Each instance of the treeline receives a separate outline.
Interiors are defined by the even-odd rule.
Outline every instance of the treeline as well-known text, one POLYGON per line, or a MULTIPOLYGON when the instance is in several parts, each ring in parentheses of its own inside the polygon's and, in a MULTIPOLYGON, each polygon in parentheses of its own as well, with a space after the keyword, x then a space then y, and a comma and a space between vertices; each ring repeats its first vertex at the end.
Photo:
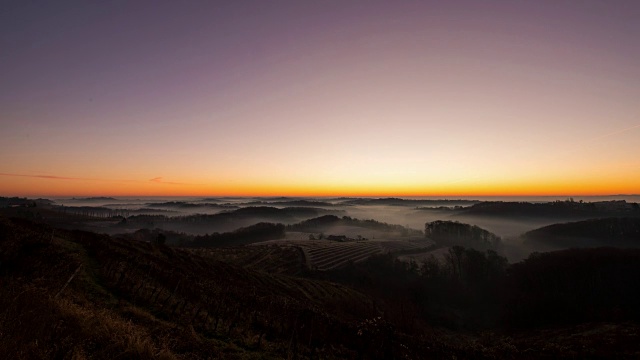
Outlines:
POLYGON ((495 327, 501 307, 500 290, 504 281, 508 261, 493 251, 482 252, 457 246, 450 249, 444 262, 433 258, 422 263, 400 261, 390 254, 374 256, 363 262, 350 265, 342 269, 322 274, 326 279, 347 284, 385 302, 385 313, 389 321, 395 324, 403 331, 411 333, 422 331, 430 326, 443 326, 455 329, 473 329, 495 327))
POLYGON ((577 202, 570 199, 566 201, 558 201, 543 203, 515 202, 482 202, 460 210, 458 214, 463 215, 516 217, 555 218, 553 217, 576 218, 604 217, 617 216, 640 216, 640 206, 636 203, 628 203, 624 200, 618 201, 590 202, 577 202))
POLYGON ((138 215, 129 217, 127 221, 134 222, 146 222, 150 221, 163 222, 205 223, 214 224, 225 224, 233 221, 259 218, 267 221, 280 221, 293 222, 297 221, 301 218, 312 218, 327 213, 339 213, 343 211, 331 211, 317 208, 295 207, 279 208, 264 206, 253 206, 221 212, 214 214, 196 214, 192 215, 171 217, 160 215, 138 215))
POLYGON ((494 234, 477 226, 462 223, 455 221, 442 221, 437 221, 425 223, 425 236, 433 240, 438 244, 442 246, 451 246, 458 245, 472 248, 480 250, 497 249, 501 244, 501 238, 494 234))
POLYGON ((604 246, 627 247, 640 247, 640 218, 627 218, 612 218, 596 219, 560 224, 554 224, 530 231, 522 235, 525 244, 538 245, 538 244, 553 247, 581 247, 604 246))
POLYGON ((457 205, 462 206, 466 206, 479 203, 479 200, 471 200, 455 199, 451 200, 445 199, 438 200, 416 199, 386 198, 366 199, 368 198, 357 198, 353 199, 347 198, 337 200, 342 200, 342 204, 347 205, 362 205, 405 206, 447 206, 449 207, 457 205))
POLYGON ((218 247, 237 246, 264 241, 285 238, 285 226, 282 224, 276 224, 263 222, 250 226, 241 228, 231 232, 209 234, 201 236, 195 236, 191 242, 184 244, 189 247, 218 247))
POLYGON ((640 295, 640 249, 592 248, 590 249, 572 249, 546 253, 535 253, 525 260, 509 267, 504 297, 507 304, 503 318, 509 327, 534 327, 598 321, 640 321, 640 309, 638 302, 640 295))
POLYGON ((287 231, 306 232, 324 232, 335 226, 349 226, 358 227, 385 232, 398 232, 405 236, 414 235, 423 235, 420 231, 414 229, 410 229, 400 225, 386 223, 373 220, 362 220, 346 216, 340 217, 333 215, 325 215, 322 216, 306 220, 299 223, 287 226, 287 231))
POLYGON ((64 214, 71 214, 84 216, 88 217, 105 218, 124 218, 128 217, 132 213, 139 212, 139 210, 123 209, 114 209, 105 207, 87 206, 57 206, 53 209, 64 214))
POLYGON ((344 283, 384 301, 387 320, 397 325, 403 331, 411 333, 425 329, 430 325, 444 326, 453 329, 502 331, 512 329, 530 329, 542 326, 568 326, 595 321, 640 321, 640 308, 636 305, 640 294, 640 250, 604 248, 590 249, 574 249, 548 253, 535 253, 522 262, 509 266, 505 258, 490 250, 485 252, 453 246, 443 260, 432 258, 420 264, 401 262, 389 254, 375 256, 366 261, 350 265, 343 269, 319 274, 329 280, 344 283))
POLYGON ((151 208, 181 208, 186 209, 205 208, 228 209, 235 209, 239 206, 231 205, 224 205, 213 203, 197 203, 178 201, 169 201, 171 202, 149 203, 144 206, 151 208))
POLYGON ((45 199, 34 199, 36 200, 26 198, 14 197, 0 197, 0 208, 13 207, 35 207, 39 205, 48 205, 52 204, 52 201, 45 199))
POLYGON ((279 206, 302 207, 331 207, 335 205, 329 202, 310 200, 298 200, 276 201, 267 201, 257 200, 249 202, 245 203, 242 203, 242 205, 248 205, 257 206, 255 205, 264 206, 279 206))

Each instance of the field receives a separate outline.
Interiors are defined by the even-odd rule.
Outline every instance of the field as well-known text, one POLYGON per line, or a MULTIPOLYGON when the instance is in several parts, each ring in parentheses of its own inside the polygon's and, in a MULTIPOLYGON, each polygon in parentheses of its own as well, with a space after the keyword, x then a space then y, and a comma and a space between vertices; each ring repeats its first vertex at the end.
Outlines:
POLYGON ((352 262, 357 263, 365 260, 376 254, 412 252, 433 248, 435 244, 431 241, 423 238, 396 238, 354 241, 304 240, 304 233, 291 234, 288 239, 280 240, 274 240, 253 244, 249 247, 261 249, 251 251, 276 252, 272 247, 292 248, 299 249, 304 257, 303 261, 308 269, 322 271, 330 270, 342 267, 352 262))

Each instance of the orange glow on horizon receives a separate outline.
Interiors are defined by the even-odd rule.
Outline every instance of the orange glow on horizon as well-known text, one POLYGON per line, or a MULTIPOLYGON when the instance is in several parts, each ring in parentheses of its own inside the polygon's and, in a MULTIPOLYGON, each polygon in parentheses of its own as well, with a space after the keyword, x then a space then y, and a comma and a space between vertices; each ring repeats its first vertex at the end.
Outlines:
POLYGON ((0 196, 25 196, 29 197, 64 196, 185 196, 197 197, 218 196, 240 196, 244 197, 255 196, 330 197, 334 196, 357 197, 473 197, 492 197, 561 196, 594 196, 638 193, 637 182, 633 178, 625 180, 617 179, 583 179, 579 182, 567 181, 486 181, 452 184, 443 183, 425 184, 412 183, 405 185, 372 183, 364 185, 352 183, 341 184, 331 183, 298 183, 278 184, 267 182, 261 184, 244 182, 221 184, 211 184, 195 185, 177 182, 155 183, 151 181, 81 180, 45 179, 24 177, 16 178, 4 177, 0 189, 0 196))

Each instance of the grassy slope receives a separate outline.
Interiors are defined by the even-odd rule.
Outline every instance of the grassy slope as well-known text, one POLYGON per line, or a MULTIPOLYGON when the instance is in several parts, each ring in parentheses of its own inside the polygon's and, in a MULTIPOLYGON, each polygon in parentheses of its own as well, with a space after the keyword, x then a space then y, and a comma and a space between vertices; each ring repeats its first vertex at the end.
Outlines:
POLYGON ((312 328, 319 334, 335 330, 347 331, 353 328, 357 317, 367 317, 360 309, 371 309, 366 297, 343 286, 242 269, 213 259, 166 247, 154 247, 149 244, 119 241, 108 237, 84 232, 68 232, 0 218, 0 266, 2 289, 0 298, 0 353, 16 358, 81 358, 88 353, 94 358, 136 357, 141 358, 249 358, 280 357, 317 348, 316 352, 325 352, 332 357, 350 357, 354 350, 343 347, 336 331, 331 348, 327 349, 308 332, 297 330, 296 322, 306 320, 317 324, 312 328), (69 285, 64 288, 66 282, 75 273, 69 285))
POLYGON ((632 323, 598 323, 504 334, 486 333, 477 335, 427 327, 411 335, 400 332, 384 319, 385 303, 345 286, 325 281, 286 275, 295 267, 295 252, 275 250, 265 253, 227 251, 221 254, 154 246, 147 243, 120 240, 87 232, 55 230, 49 227, 0 217, 0 354, 3 358, 24 359, 59 358, 91 359, 133 358, 194 359, 217 358, 251 359, 299 357, 304 358, 353 358, 360 354, 365 358, 517 358, 607 356, 613 353, 631 357, 639 354, 636 338, 639 327, 632 323))

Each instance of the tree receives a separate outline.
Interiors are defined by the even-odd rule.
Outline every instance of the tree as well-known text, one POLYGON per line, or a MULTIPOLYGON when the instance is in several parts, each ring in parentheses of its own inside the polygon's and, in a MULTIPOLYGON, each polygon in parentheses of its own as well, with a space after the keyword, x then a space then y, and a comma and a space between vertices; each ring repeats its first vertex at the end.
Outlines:
POLYGON ((166 236, 162 233, 158 233, 157 238, 156 236, 155 243, 158 245, 165 245, 166 241, 166 236))

